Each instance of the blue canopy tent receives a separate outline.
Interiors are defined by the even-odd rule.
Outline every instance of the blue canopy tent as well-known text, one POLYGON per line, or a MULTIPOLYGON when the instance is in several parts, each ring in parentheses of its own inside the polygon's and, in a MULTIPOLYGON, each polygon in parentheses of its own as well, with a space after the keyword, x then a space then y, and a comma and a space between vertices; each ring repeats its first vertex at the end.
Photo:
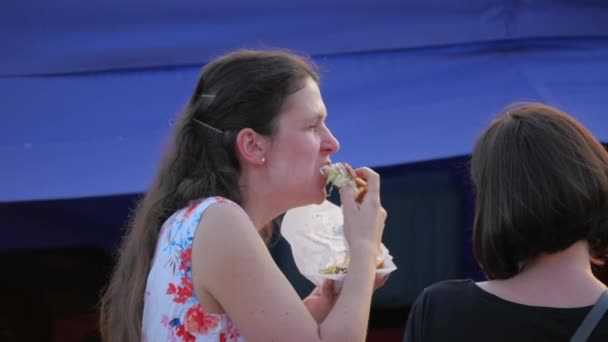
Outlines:
POLYGON ((241 47, 281 47, 312 55, 324 74, 323 93, 330 113, 329 124, 343 144, 338 157, 357 165, 385 166, 468 154, 477 134, 500 108, 514 100, 540 100, 557 106, 577 117, 601 139, 608 141, 608 122, 603 115, 608 78, 608 13, 602 1, 531 1, 514 4, 510 1, 404 1, 292 2, 288 5, 261 0, 255 6, 238 0, 222 5, 191 2, 153 4, 144 1, 94 3, 85 6, 66 0, 44 5, 31 1, 3 5, 0 39, 0 111, 4 119, 0 129, 0 155, 4 163, 0 180, 0 202, 84 197, 142 192, 150 180, 171 120, 189 96, 201 66, 215 56, 241 47))
MULTIPOLYGON (((390 212, 385 239, 400 268, 375 300, 375 306, 390 308, 406 307, 421 288, 444 277, 479 276, 469 251, 471 195, 466 173, 466 159, 478 134, 501 108, 514 101, 543 101, 574 115, 602 141, 608 142, 608 5, 603 1, 496 0, 456 1, 443 0, 423 1, 259 1, 254 4, 242 0, 219 3, 129 1, 82 2, 63 0, 47 4, 31 1, 7 3, 0 7, 0 161, 0 213, 3 217, 1 251, 91 245, 114 251, 133 202, 150 182, 170 128, 170 123, 189 97, 201 67, 212 58, 237 48, 285 48, 312 56, 323 74, 322 90, 329 113, 328 124, 343 145, 335 159, 379 168, 384 177, 384 202, 390 212)), ((310 288, 291 268, 287 246, 279 242, 273 253, 301 294, 310 288)))

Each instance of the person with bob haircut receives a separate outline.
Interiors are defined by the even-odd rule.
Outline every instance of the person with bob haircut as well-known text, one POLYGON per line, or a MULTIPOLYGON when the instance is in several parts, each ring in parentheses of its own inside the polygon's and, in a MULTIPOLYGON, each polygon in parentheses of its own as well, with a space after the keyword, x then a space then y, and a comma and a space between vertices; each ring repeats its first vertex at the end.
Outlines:
POLYGON ((540 103, 520 103, 509 106, 486 128, 475 144, 470 163, 470 172, 475 191, 475 215, 473 231, 474 254, 488 281, 448 280, 429 286, 419 295, 410 312, 404 341, 603 341, 608 341, 608 315, 604 315, 608 302, 606 286, 592 275, 591 262, 600 264, 605 261, 608 249, 608 153, 599 141, 582 125, 564 112, 540 103))

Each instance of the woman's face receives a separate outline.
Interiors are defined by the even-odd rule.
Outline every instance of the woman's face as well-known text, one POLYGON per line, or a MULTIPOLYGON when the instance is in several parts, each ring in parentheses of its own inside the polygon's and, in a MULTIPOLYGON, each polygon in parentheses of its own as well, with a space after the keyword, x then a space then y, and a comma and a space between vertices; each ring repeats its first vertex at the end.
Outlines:
POLYGON ((271 146, 267 159, 271 185, 275 189, 279 189, 286 202, 294 206, 299 206, 314 203, 321 203, 325 198, 325 179, 320 173, 320 168, 324 165, 331 163, 330 156, 339 150, 339 143, 325 124, 327 113, 318 85, 308 77, 303 88, 287 97, 278 118, 278 130, 276 135, 272 140, 271 146))

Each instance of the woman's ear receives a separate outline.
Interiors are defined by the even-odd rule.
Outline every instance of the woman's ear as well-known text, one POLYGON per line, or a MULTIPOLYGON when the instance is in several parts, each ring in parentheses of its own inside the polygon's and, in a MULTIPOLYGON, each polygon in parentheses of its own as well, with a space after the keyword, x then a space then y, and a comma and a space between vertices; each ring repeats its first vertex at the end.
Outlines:
POLYGON ((237 135, 235 143, 238 155, 245 162, 255 165, 263 165, 266 160, 266 154, 268 146, 267 138, 261 135, 250 128, 243 128, 237 135))

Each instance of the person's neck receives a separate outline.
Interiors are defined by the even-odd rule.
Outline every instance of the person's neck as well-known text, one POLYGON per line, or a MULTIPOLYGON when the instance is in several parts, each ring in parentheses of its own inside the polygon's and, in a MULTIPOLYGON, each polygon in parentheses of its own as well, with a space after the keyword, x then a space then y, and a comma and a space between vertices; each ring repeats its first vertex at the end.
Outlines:
POLYGON ((248 215, 258 231, 262 229, 268 225, 271 221, 283 213, 281 210, 275 210, 276 206, 273 206, 268 200, 264 200, 263 196, 254 195, 252 195, 243 197, 243 201, 242 206, 244 210, 248 215))
POLYGON ((481 288, 504 299, 522 304, 537 306, 560 307, 575 307, 592 305, 606 287, 591 272, 588 244, 582 240, 562 251, 556 253, 540 255, 524 265, 518 274, 508 279, 485 282, 479 284, 481 288))
POLYGON ((571 281, 573 276, 592 276, 589 255, 589 248, 587 242, 583 241, 579 241, 564 250, 550 254, 543 254, 524 264, 520 272, 514 277, 533 279, 541 279, 554 282, 559 281, 571 281))
POLYGON ((274 219, 290 208, 284 208, 281 202, 277 200, 276 196, 269 187, 260 185, 262 183, 260 182, 251 181, 241 182, 242 201, 241 206, 248 215, 258 231, 265 227, 274 219))

